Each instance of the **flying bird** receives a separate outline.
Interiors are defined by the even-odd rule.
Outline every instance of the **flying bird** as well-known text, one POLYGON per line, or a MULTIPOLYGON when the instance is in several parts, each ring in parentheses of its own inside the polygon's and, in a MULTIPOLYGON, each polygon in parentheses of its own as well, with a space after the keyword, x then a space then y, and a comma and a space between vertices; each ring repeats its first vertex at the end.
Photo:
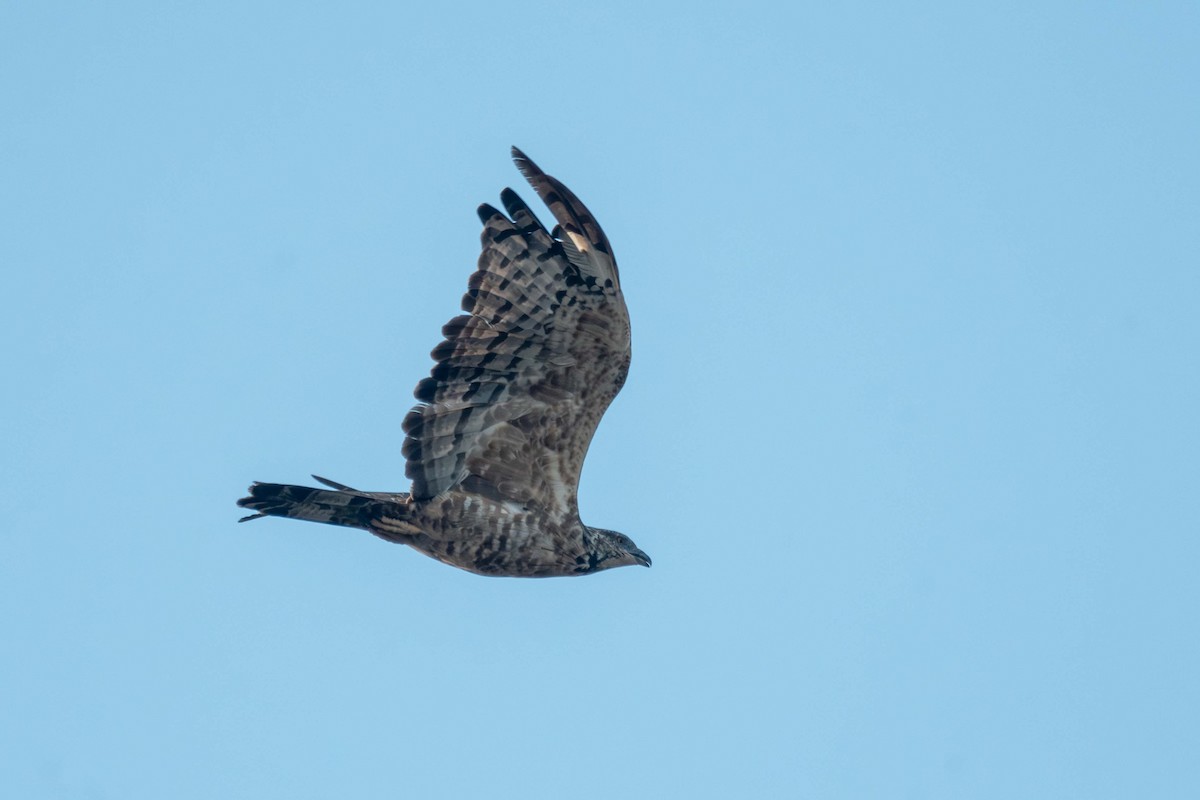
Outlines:
POLYGON ((406 475, 413 482, 409 492, 364 492, 314 475, 327 489, 255 482, 237 505, 255 512, 239 521, 278 516, 364 529, 387 541, 404 544, 442 562, 480 575, 526 577, 585 575, 620 566, 650 566, 651 558, 622 533, 583 524, 578 513, 577 490, 583 462, 599 421, 625 381, 631 357, 629 318, 611 245, 593 216, 570 190, 514 147, 512 160, 558 222, 549 231, 511 188, 500 195, 506 214, 487 204, 480 206, 482 252, 462 300, 463 312, 443 327, 444 340, 431 352, 435 367, 413 392, 419 402, 404 418, 406 475))

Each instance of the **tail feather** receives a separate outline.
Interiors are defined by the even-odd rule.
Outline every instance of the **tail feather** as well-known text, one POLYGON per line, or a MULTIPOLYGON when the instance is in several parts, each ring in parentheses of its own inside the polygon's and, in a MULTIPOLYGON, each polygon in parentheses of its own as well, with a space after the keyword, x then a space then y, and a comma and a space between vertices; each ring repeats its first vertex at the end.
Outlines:
POLYGON ((408 495, 393 493, 375 493, 361 492, 331 481, 314 476, 319 481, 336 489, 329 490, 290 485, 254 482, 249 489, 249 495, 237 501, 237 505, 255 512, 238 520, 244 522, 266 516, 276 516, 372 530, 371 523, 383 517, 399 517, 408 501, 408 495))

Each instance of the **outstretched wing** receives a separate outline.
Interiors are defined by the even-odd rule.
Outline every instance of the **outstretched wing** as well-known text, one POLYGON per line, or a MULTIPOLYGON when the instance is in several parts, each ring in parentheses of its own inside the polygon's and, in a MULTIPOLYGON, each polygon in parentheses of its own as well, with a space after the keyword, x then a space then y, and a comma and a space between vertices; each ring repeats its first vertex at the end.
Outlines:
POLYGON ((577 484, 587 449, 603 413, 624 383, 630 360, 630 327, 617 269, 608 240, 586 207, 560 182, 544 173, 517 148, 512 150, 515 163, 558 221, 551 234, 511 188, 500 194, 507 216, 487 204, 480 206, 483 251, 462 302, 463 314, 443 327, 444 341, 433 350, 434 369, 414 390, 419 403, 404 419, 406 472, 413 482, 412 495, 417 500, 431 499, 453 488, 534 506, 556 515, 577 514, 577 484))

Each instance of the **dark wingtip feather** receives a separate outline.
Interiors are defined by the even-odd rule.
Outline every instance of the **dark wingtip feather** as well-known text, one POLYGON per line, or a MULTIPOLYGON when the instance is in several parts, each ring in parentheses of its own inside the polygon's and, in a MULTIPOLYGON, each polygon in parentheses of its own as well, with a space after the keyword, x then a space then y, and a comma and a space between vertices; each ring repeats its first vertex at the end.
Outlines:
MULTIPOLYGON (((501 193, 501 199, 506 211, 514 222, 521 226, 534 225, 538 229, 549 234, 545 227, 529 207, 513 189, 505 188, 501 193)), ((534 232, 527 229, 526 234, 534 232)))
POLYGON ((503 204, 510 217, 515 215, 519 209, 528 211, 528 208, 514 190, 509 187, 505 187, 502 191, 500 195, 503 204))
POLYGON ((477 214, 482 223, 486 224, 493 216, 502 216, 498 210, 489 204, 483 202, 477 209, 477 214))
POLYGON ((414 390, 414 396, 419 402, 426 403, 430 403, 434 402, 436 398, 437 382, 430 378, 423 378, 418 383, 414 390))

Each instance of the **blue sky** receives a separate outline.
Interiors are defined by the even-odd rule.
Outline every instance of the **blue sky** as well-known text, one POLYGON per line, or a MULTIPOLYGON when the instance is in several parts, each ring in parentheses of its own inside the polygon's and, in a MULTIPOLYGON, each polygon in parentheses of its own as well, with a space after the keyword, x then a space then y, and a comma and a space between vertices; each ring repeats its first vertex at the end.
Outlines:
POLYGON ((638 797, 1180 797, 1200 794, 1200 644, 1197 640, 1200 450, 1200 14, 1194 4, 579 4, 30 4, 0 3, 0 256, 4 279, 0 469, 7 500, 0 574, 0 787, 19 798, 638 797), (311 471, 366 489, 404 490, 401 420, 478 256, 477 206, 511 184, 533 201, 507 157, 514 143, 574 189, 602 221, 619 257, 634 333, 633 371, 590 450, 580 497, 585 521, 630 533, 655 564, 571 581, 486 580, 358 532, 272 519, 239 527, 234 501, 252 479, 303 483, 311 471))

